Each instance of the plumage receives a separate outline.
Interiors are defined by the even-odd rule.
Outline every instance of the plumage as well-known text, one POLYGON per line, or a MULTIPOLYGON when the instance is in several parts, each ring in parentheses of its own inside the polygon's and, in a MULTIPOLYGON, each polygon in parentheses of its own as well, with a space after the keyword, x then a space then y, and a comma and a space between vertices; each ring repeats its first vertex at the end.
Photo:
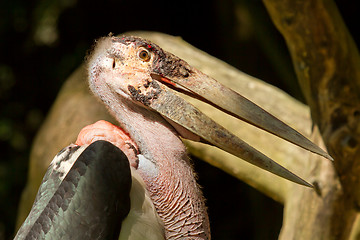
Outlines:
POLYGON ((127 215, 130 209, 130 201, 129 196, 131 185, 131 176, 129 162, 124 154, 116 147, 107 141, 97 141, 88 146, 81 147, 74 145, 67 147, 56 156, 50 165, 45 175, 30 213, 16 235, 14 239, 118 239, 122 219, 127 215))

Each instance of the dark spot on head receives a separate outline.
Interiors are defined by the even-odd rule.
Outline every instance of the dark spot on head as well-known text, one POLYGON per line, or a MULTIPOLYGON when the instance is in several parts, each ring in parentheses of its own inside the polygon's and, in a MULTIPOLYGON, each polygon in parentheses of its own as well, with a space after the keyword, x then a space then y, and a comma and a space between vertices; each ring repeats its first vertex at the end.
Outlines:
POLYGON ((150 103, 145 97, 143 93, 142 95, 140 90, 135 88, 134 86, 130 85, 128 85, 128 89, 130 93, 132 99, 133 99, 142 103, 146 106, 148 106, 150 103))
POLYGON ((146 86, 144 85, 148 86, 145 88, 152 89, 143 94, 140 89, 136 89, 134 86, 128 85, 128 89, 130 93, 132 99, 136 100, 136 101, 140 102, 146 106, 148 106, 151 104, 151 100, 156 99, 157 99, 160 93, 161 93, 161 89, 159 85, 156 81, 148 81, 143 85, 146 86))
POLYGON ((184 67, 179 68, 179 72, 184 78, 189 77, 189 73, 187 69, 185 68, 187 67, 182 66, 184 67))
POLYGON ((148 80, 147 79, 146 84, 145 82, 143 86, 146 88, 148 88, 150 85, 150 81, 148 80))
POLYGON ((116 66, 116 62, 114 58, 113 61, 112 68, 114 69, 116 66))
POLYGON ((159 75, 169 78, 185 78, 189 77, 190 73, 189 69, 191 69, 188 63, 172 54, 165 51, 163 57, 159 56, 153 64, 153 72, 159 75))

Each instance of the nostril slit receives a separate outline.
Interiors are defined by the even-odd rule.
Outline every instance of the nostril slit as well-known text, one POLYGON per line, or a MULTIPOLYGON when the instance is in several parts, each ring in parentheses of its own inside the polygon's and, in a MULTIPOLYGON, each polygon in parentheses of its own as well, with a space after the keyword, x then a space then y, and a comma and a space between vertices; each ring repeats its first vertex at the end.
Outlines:
POLYGON ((112 68, 114 69, 116 67, 116 63, 115 59, 113 59, 112 68))

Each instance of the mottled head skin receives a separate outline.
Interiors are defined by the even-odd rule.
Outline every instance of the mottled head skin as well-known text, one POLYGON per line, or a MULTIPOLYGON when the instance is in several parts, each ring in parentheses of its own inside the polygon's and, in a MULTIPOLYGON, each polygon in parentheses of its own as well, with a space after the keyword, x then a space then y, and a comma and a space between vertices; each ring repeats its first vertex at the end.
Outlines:
POLYGON ((158 46, 154 44, 147 40, 137 37, 129 36, 131 37, 126 37, 114 38, 113 41, 117 41, 126 45, 134 44, 134 48, 140 50, 143 48, 149 51, 152 55, 150 61, 151 67, 149 68, 150 72, 163 76, 170 77, 184 77, 184 78, 188 77, 191 72, 191 68, 189 64, 183 60, 168 52, 164 51, 158 46))
MULTIPOLYGON (((169 76, 187 76, 189 67, 187 63, 171 54, 164 51, 156 45, 142 38, 125 36, 120 38, 111 36, 98 40, 93 52, 88 59, 89 85, 94 94, 102 100, 118 121, 121 128, 125 130, 136 144, 142 156, 139 160, 137 170, 143 179, 159 216, 162 220, 165 228, 165 239, 210 239, 210 231, 208 218, 203 196, 196 182, 194 173, 187 154, 186 149, 179 137, 180 126, 173 127, 174 123, 171 124, 159 114, 147 107, 164 90, 165 85, 160 84, 154 79, 169 76)), ((182 134, 186 134, 186 130, 182 134)))
POLYGON ((152 81, 156 78, 175 78, 187 78, 191 72, 191 68, 188 63, 170 53, 164 51, 158 46, 147 40, 138 37, 128 36, 122 37, 106 37, 99 40, 93 52, 89 58, 90 73, 92 71, 91 67, 98 61, 101 54, 102 58, 102 66, 98 69, 101 72, 107 71, 111 78, 101 80, 96 78, 102 75, 93 76, 95 81, 90 81, 90 87, 96 93, 99 89, 99 84, 106 83, 112 89, 125 97, 129 97, 145 105, 149 105, 152 99, 156 98, 162 90, 157 81, 152 81), (145 52, 150 56, 146 59, 142 59, 139 55, 145 52), (112 81, 118 79, 121 81, 112 81))

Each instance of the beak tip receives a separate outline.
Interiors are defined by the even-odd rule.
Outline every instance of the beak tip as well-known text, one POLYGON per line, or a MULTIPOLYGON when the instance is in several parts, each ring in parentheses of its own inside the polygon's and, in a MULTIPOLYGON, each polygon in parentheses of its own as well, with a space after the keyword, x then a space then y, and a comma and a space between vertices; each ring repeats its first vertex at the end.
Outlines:
POLYGON ((329 154, 325 151, 321 149, 320 150, 322 151, 314 152, 321 156, 333 162, 334 162, 334 158, 329 154))
POLYGON ((294 174, 290 172, 289 173, 293 176, 289 178, 290 177, 285 177, 285 179, 289 180, 297 184, 303 185, 303 186, 311 188, 314 188, 313 184, 310 183, 301 178, 294 174))
POLYGON ((287 178, 285 179, 289 180, 294 183, 310 188, 314 189, 314 185, 308 182, 294 174, 293 174, 295 178, 287 178))
POLYGON ((334 162, 334 158, 328 154, 327 153, 325 157, 331 161, 334 162))
POLYGON ((314 186, 311 184, 305 181, 303 182, 305 183, 301 185, 303 185, 310 188, 314 189, 314 186))

